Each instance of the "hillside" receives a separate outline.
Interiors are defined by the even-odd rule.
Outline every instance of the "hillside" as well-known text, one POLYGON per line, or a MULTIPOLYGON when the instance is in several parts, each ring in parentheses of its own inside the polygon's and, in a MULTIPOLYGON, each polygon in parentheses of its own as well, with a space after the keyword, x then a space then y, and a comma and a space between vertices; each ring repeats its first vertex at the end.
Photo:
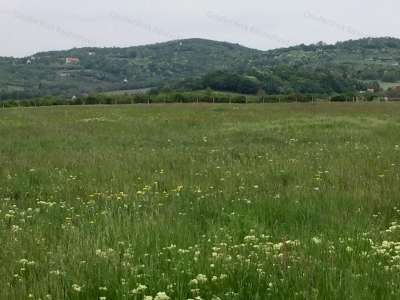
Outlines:
POLYGON ((40 95, 60 95, 68 97, 90 92, 98 92, 168 86, 184 89, 204 88, 206 84, 211 88, 241 92, 239 84, 250 85, 244 92, 253 93, 260 89, 269 94, 297 92, 306 93, 334 93, 367 88, 373 81, 391 83, 400 81, 400 40, 392 38, 376 38, 342 42, 331 45, 321 43, 313 45, 302 45, 294 47, 265 51, 251 49, 235 44, 199 39, 191 39, 127 48, 86 48, 38 53, 30 57, 22 58, 0 58, 0 95, 1 99, 20 98, 27 98, 40 95), (219 80, 231 81, 227 85, 219 80), (67 63, 66 58, 71 58, 67 63))
POLYGON ((76 94, 94 91, 104 91, 139 88, 157 86, 164 83, 194 76, 198 76, 214 70, 237 68, 249 61, 259 52, 238 45, 197 39, 183 40, 152 45, 126 48, 85 48, 62 51, 39 53, 29 57, 20 59, 6 58, 0 58, 0 87, 2 92, 18 92, 22 94, 76 94), (66 57, 78 58, 80 62, 72 63, 66 63, 66 57))

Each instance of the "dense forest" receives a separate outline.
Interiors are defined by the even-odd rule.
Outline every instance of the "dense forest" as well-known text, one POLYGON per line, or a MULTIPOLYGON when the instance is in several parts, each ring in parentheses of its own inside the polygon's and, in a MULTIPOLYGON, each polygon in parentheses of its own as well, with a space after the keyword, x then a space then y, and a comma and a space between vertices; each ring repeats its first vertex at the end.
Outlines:
POLYGON ((367 38, 328 45, 321 43, 264 51, 250 49, 237 44, 199 39, 178 40, 165 43, 127 48, 84 48, 40 53, 24 58, 0 58, 0 100, 25 99, 48 96, 57 96, 69 99, 76 96, 114 91, 128 91, 146 88, 150 88, 158 93, 170 90, 181 92, 208 90, 231 92, 252 95, 275 95, 312 94, 332 96, 347 93, 371 90, 377 91, 400 81, 400 40, 392 38, 367 38))

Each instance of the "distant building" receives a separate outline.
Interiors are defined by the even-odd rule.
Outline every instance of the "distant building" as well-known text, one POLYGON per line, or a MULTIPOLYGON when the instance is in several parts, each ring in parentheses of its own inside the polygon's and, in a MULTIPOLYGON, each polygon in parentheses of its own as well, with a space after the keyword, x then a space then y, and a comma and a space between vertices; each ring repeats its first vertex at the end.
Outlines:
POLYGON ((93 56, 97 53, 93 52, 88 52, 89 57, 90 56, 93 56))
POLYGON ((368 87, 367 92, 372 93, 376 92, 375 91, 375 89, 373 88, 369 88, 368 87))
POLYGON ((126 77, 123 81, 124 83, 128 83, 128 79, 126 77))
POLYGON ((78 59, 80 58, 71 57, 67 57, 66 60, 66 64, 78 64, 80 60, 78 59))
POLYGON ((31 63, 32 65, 32 62, 29 58, 26 62, 26 64, 30 65, 31 63))

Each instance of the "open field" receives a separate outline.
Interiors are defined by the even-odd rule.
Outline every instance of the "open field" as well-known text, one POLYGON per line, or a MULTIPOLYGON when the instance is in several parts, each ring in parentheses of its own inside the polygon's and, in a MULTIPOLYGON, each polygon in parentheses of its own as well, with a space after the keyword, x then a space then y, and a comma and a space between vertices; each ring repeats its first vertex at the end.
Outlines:
POLYGON ((400 299, 400 103, 341 104, 320 104, 220 105, 151 105, 52 107, 0 109, 0 299, 132 299, 136 300, 205 299, 400 299))
POLYGON ((387 90, 393 87, 399 86, 400 84, 399 82, 394 82, 390 83, 381 81, 379 83, 382 88, 382 89, 387 90))

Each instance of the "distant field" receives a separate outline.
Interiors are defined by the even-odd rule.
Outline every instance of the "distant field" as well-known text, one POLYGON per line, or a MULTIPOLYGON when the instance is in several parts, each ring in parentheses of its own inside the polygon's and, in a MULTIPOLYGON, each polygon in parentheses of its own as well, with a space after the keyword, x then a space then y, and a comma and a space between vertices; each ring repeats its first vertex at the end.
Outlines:
POLYGON ((120 90, 108 92, 101 93, 103 94, 106 95, 126 95, 139 94, 148 92, 151 88, 143 88, 145 89, 141 89, 125 90, 120 90))
POLYGON ((388 89, 396 86, 400 86, 400 82, 384 82, 380 81, 379 83, 383 90, 388 90, 388 89))
POLYGON ((400 299, 400 103, 325 104, 218 105, 193 104, 55 107, 0 109, 0 299, 143 299, 147 300, 200 299, 400 299))

